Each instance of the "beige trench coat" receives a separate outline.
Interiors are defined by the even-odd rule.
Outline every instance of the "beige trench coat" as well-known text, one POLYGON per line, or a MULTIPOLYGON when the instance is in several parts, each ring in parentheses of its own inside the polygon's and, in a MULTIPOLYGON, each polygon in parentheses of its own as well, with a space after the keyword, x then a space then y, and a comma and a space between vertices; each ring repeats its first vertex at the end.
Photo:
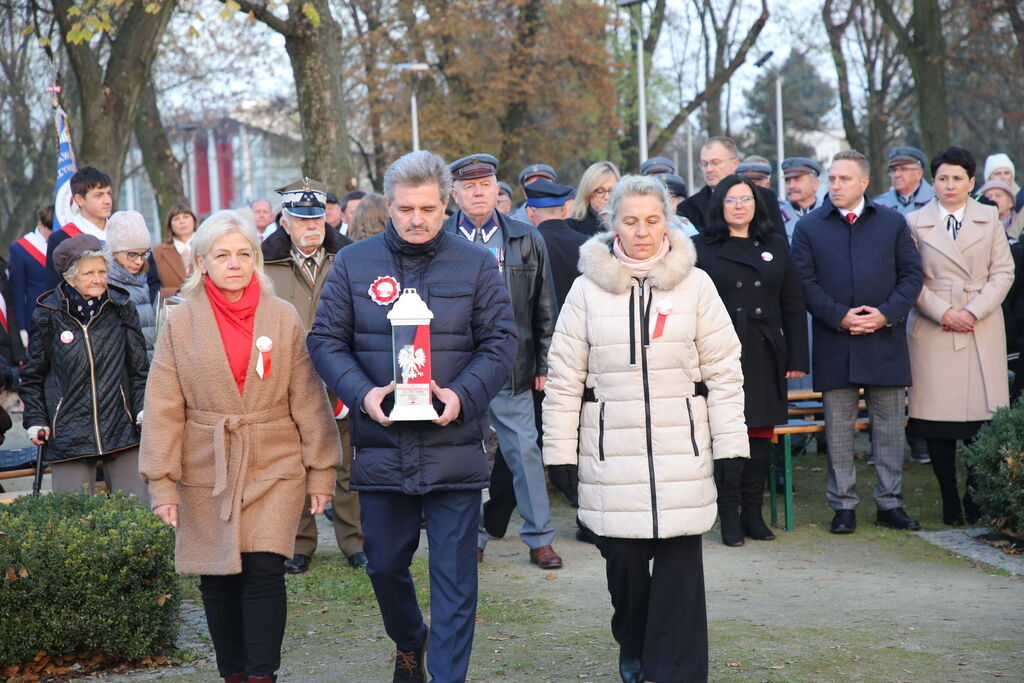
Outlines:
POLYGON ((910 417, 924 420, 958 422, 989 420, 998 407, 1009 405, 1009 396, 1004 321, 1001 305, 1014 280, 1014 265, 1007 240, 995 209, 968 198, 964 220, 955 243, 940 220, 940 207, 934 198, 928 205, 906 217, 921 256, 925 279, 924 285, 908 321, 909 348, 913 383, 909 399, 910 417), (950 307, 966 309, 977 318, 973 334, 945 331, 939 320, 950 307))
POLYGON ((340 451, 339 437, 323 385, 308 356, 303 327, 295 310, 289 303, 263 292, 256 312, 253 339, 266 336, 272 341, 270 374, 261 379, 256 371, 257 349, 252 349, 244 390, 240 395, 229 366, 215 317, 205 293, 173 308, 160 334, 147 385, 139 471, 149 486, 153 505, 178 504, 176 571, 185 574, 233 574, 241 572, 241 552, 269 552, 292 557, 296 530, 306 494, 333 494, 340 451))

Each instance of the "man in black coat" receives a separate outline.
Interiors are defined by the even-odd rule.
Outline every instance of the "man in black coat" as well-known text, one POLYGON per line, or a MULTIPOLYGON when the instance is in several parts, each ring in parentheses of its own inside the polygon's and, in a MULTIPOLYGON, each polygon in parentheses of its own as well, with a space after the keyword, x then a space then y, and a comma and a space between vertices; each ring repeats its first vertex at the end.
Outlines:
POLYGON ((474 633, 477 593, 476 535, 479 524, 481 492, 488 482, 488 462, 482 444, 488 429, 488 407, 512 369, 516 354, 515 324, 507 289, 491 255, 441 228, 452 176, 441 157, 423 150, 402 156, 385 172, 384 189, 390 220, 384 233, 363 239, 339 252, 327 280, 307 343, 312 361, 329 389, 349 406, 353 447, 352 488, 359 491, 370 577, 387 634, 396 644, 394 680, 424 681, 428 670, 434 681, 466 680, 474 633), (391 421, 396 363, 390 314, 403 289, 415 289, 433 314, 429 329, 431 386, 438 419, 433 421, 391 421), (420 519, 426 522, 431 587, 428 667, 423 666, 428 637, 409 567, 420 539, 420 519))
MULTIPOLYGON (((511 377, 491 403, 491 419, 506 463, 513 472, 517 505, 524 522, 519 536, 530 549, 530 561, 545 570, 562 567, 562 561, 551 545, 555 532, 551 523, 546 481, 535 422, 531 389, 543 391, 547 373, 547 358, 557 314, 550 266, 544 240, 533 226, 512 219, 496 210, 498 189, 496 175, 498 160, 489 154, 476 154, 450 163, 453 180, 452 196, 459 208, 445 223, 445 230, 454 236, 470 240, 491 252, 504 276, 515 316, 519 343, 515 369, 511 377)), ((488 538, 482 510, 478 548, 481 561, 488 538)))
MULTIPOLYGON (((737 172, 739 160, 735 143, 730 137, 717 136, 709 138, 701 148, 700 157, 700 165, 705 183, 704 187, 677 206, 677 214, 686 218, 702 232, 708 220, 712 192, 720 180, 737 172)), ((774 231, 785 237, 785 223, 778 205, 778 197, 769 189, 757 187, 757 203, 765 208, 774 231)))
POLYGON ((905 387, 912 384, 905 321, 922 288, 923 276, 919 254, 903 215, 869 201, 864 195, 869 183, 869 163, 859 152, 848 150, 836 154, 829 169, 829 202, 797 221, 792 248, 793 260, 800 271, 813 326, 812 365, 815 390, 822 391, 829 453, 829 467, 826 496, 835 513, 831 526, 832 533, 853 533, 856 525, 854 511, 859 501, 853 457, 854 423, 858 415, 859 389, 864 388, 870 414, 878 485, 874 490, 878 524, 907 531, 921 527, 903 511, 901 487, 904 448, 905 387))

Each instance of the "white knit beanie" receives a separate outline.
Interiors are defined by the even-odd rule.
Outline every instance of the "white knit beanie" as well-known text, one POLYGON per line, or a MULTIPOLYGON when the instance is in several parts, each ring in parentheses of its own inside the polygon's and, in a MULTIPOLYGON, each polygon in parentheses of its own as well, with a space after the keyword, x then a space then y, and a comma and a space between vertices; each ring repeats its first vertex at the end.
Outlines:
POLYGON ((106 247, 112 253, 131 250, 149 250, 151 237, 143 216, 138 211, 118 211, 108 219, 106 227, 106 247))
POLYGON ((1004 153, 999 153, 988 156, 985 163, 983 181, 987 181, 991 176, 993 172, 1001 168, 1009 168, 1015 177, 1015 168, 1014 164, 1008 155, 1004 153))

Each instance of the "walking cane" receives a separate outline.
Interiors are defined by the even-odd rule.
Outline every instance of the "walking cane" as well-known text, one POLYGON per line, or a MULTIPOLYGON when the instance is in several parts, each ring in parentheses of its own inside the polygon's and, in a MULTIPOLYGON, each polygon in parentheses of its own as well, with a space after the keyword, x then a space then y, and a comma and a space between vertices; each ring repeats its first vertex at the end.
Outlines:
POLYGON ((41 442, 38 447, 35 467, 35 471, 32 492, 33 497, 39 496, 41 489, 44 465, 43 464, 43 457, 46 439, 46 431, 41 429, 37 433, 36 438, 41 442))

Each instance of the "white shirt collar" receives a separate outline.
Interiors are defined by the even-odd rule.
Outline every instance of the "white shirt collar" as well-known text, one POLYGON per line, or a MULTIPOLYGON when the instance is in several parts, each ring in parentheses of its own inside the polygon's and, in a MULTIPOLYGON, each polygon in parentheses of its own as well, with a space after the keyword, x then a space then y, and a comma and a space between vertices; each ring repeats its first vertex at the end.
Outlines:
POLYGON ((964 219, 966 211, 966 203, 955 211, 951 212, 947 210, 939 203, 940 225, 946 226, 945 225, 947 221, 947 216, 952 215, 960 223, 962 223, 964 219))
POLYGON ((845 217, 850 213, 852 213, 858 218, 862 215, 866 204, 864 197, 862 196, 860 200, 858 205, 851 210, 844 209, 840 209, 841 214, 845 217))
POLYGON ((77 214, 72 222, 83 232, 96 237, 102 241, 106 241, 106 233, 105 228, 101 228, 97 225, 89 220, 83 214, 77 214))
POLYGON ((183 242, 175 237, 172 241, 174 246, 176 250, 179 255, 183 253, 185 249, 190 247, 191 238, 187 241, 183 242))

